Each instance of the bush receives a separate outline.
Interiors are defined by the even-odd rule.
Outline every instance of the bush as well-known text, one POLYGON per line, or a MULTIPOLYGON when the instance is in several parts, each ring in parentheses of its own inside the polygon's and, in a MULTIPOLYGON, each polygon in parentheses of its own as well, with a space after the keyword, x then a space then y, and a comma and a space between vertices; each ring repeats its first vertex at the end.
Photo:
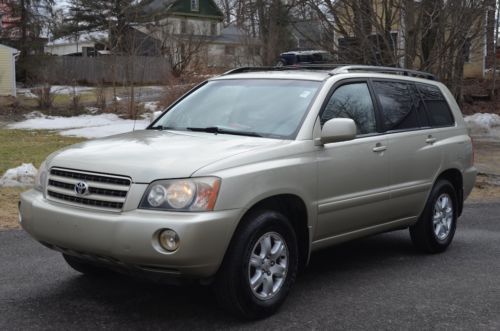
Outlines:
POLYGON ((37 105, 39 109, 44 110, 48 110, 52 108, 54 100, 55 95, 52 93, 51 89, 51 85, 47 83, 46 82, 43 86, 32 89, 32 93, 36 95, 37 105))

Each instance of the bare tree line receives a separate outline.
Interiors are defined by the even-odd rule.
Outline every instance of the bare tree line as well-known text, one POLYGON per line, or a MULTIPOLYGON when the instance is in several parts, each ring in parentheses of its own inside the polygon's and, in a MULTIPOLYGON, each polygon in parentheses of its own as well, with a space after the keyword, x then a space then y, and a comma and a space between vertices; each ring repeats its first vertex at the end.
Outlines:
MULTIPOLYGON (((493 65, 495 49, 495 13, 498 0, 250 0, 215 0, 224 15, 224 25, 233 24, 246 33, 247 37, 260 41, 260 56, 264 65, 274 65, 280 53, 297 47, 293 34, 307 38, 317 48, 327 50, 334 54, 340 63, 354 63, 404 67, 432 72, 448 85, 456 96, 460 96, 464 65, 470 55, 468 50, 481 48, 485 38, 488 52, 488 65, 493 65), (306 31, 297 27, 304 23, 319 29, 320 33, 306 31)), ((140 55, 146 44, 153 43, 161 55, 168 59, 176 75, 180 75, 201 57, 206 55, 206 39, 193 32, 175 33, 171 30, 169 19, 155 17, 147 18, 142 10, 151 0, 136 1, 132 0, 69 0, 70 10, 68 17, 55 14, 49 25, 56 34, 69 33, 71 29, 93 31, 98 29, 110 31, 107 47, 112 53, 131 56, 140 55), (144 35, 155 36, 149 39, 137 33, 129 34, 143 22, 148 22, 144 35)), ((54 2, 45 0, 47 6, 54 2)))
POLYGON ((441 80, 445 82, 456 96, 460 96, 464 65, 470 55, 469 50, 484 47, 484 38, 487 43, 488 57, 487 64, 491 66, 494 53, 495 10, 498 1, 492 0, 361 0, 293 0, 289 1, 277 0, 218 0, 218 4, 224 10, 225 24, 234 23, 260 39, 262 43, 264 64, 273 64, 280 51, 285 51, 294 43, 286 38, 298 23, 305 22, 321 27, 322 36, 312 36, 299 30, 295 30, 320 48, 334 53, 340 63, 354 63, 403 67, 432 72, 441 80))

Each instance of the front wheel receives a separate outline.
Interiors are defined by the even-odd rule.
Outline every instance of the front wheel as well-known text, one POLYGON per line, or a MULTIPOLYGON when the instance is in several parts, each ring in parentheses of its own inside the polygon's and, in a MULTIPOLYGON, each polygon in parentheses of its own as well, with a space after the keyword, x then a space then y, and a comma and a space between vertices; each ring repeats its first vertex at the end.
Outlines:
POLYGON ((435 185, 432 190, 424 210, 417 223, 410 228, 410 232, 411 238, 415 246, 421 250, 428 253, 439 253, 445 251, 451 243, 455 234, 457 219, 458 204, 456 191, 453 185, 448 180, 439 180, 435 185))
POLYGON ((295 280, 298 264, 298 252, 296 236, 293 228, 287 218, 279 212, 266 210, 262 210, 251 213, 243 221, 242 225, 236 232, 214 284, 215 294, 224 308, 235 314, 248 319, 262 318, 273 314, 285 300, 295 280))

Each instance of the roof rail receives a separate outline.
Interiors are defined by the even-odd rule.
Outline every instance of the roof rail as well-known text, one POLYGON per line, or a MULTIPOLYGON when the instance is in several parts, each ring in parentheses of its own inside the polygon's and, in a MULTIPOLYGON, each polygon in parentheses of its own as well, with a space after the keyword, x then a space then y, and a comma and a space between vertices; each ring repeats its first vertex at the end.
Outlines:
POLYGON ((272 71, 295 70, 319 70, 330 71, 340 67, 345 67, 349 65, 343 64, 306 64, 302 65, 277 66, 245 67, 241 67, 227 71, 221 75, 228 75, 232 74, 252 72, 267 71, 272 71))
POLYGON ((353 72, 357 71, 362 72, 373 72, 380 73, 397 74, 407 76, 417 77, 437 81, 436 77, 432 74, 425 72, 407 69, 402 68, 388 67, 371 66, 363 65, 346 65, 348 66, 343 66, 336 68, 329 73, 332 75, 353 72))
POLYGON ((420 71, 401 68, 376 66, 360 65, 334 64, 306 64, 302 65, 282 66, 245 67, 242 67, 231 70, 224 73, 221 75, 228 75, 242 73, 266 71, 302 70, 328 70, 330 75, 333 75, 352 72, 371 72, 403 75, 427 79, 437 81, 436 77, 432 74, 420 71))

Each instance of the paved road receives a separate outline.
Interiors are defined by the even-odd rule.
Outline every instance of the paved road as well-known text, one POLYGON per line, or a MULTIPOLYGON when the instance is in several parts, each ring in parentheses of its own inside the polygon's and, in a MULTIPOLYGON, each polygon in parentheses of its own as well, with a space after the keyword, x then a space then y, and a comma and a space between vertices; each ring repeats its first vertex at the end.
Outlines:
POLYGON ((0 232, 0 330, 29 329, 207 329, 235 328, 240 329, 279 329, 416 330, 440 329, 500 330, 500 204, 467 205, 452 247, 445 254, 429 256, 419 254, 412 248, 407 231, 394 232, 361 240, 314 254, 309 268, 299 279, 292 293, 278 314, 266 320, 252 323, 238 321, 225 314, 215 303, 209 289, 200 286, 182 287, 160 286, 119 277, 113 279, 91 280, 71 270, 57 253, 48 250, 33 241, 22 231, 0 232))

